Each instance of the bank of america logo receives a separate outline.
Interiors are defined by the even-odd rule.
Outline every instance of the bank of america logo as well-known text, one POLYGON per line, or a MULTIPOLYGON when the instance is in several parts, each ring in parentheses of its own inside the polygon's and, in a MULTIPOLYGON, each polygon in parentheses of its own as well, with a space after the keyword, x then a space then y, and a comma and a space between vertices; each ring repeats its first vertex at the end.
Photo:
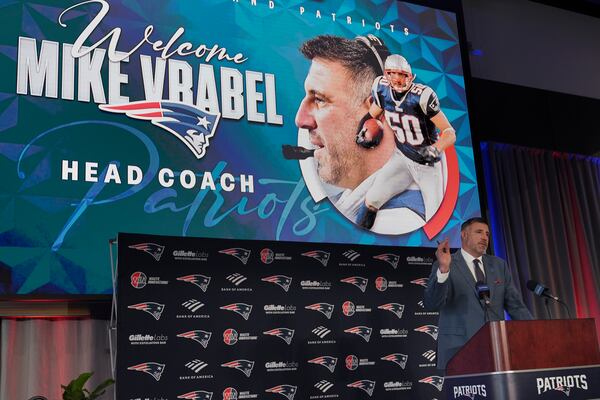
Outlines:
POLYGON ((361 290, 364 293, 368 284, 368 280, 369 279, 358 276, 353 276, 351 277, 345 278, 341 280, 342 283, 346 283, 351 284, 355 286, 361 290))
POLYGON ((439 331, 439 327, 432 325, 425 325, 414 329, 414 331, 425 333, 429 335, 435 340, 437 340, 439 331))
POLYGON ((316 335, 322 339, 326 337, 330 332, 331 334, 331 330, 325 327, 321 326, 318 327, 312 330, 312 333, 316 335))
POLYGON ((213 393, 205 391, 199 390, 196 391, 190 392, 177 396, 178 399, 193 400, 211 400, 212 398, 213 393))
POLYGON ((355 261, 359 256, 360 258, 360 253, 350 249, 343 253, 343 257, 344 256, 351 261, 355 261))
POLYGON ((159 320, 163 311, 166 305, 153 302, 144 302, 128 306, 129 309, 133 309, 143 311, 148 313, 153 316, 157 320, 159 320))
POLYGON ((420 383, 426 383, 430 384, 436 388, 437 390, 442 391, 443 386, 444 378, 439 376, 430 376, 419 380, 420 383))
POLYGON ((432 350, 429 350, 425 352, 421 355, 429 361, 432 362, 435 360, 436 356, 436 352, 432 350))
POLYGON ((150 375, 157 381, 159 381, 163 372, 165 368, 165 364, 162 364, 154 362, 147 362, 136 365, 126 368, 129 370, 137 371, 146 373, 150 375))
POLYGON ((183 103, 162 100, 160 101, 137 101, 116 105, 98 105, 101 110, 114 113, 121 113, 133 119, 146 120, 170 133, 179 139, 194 154, 197 159, 203 158, 210 143, 209 139, 214 136, 220 117, 220 113, 211 113, 183 103))
POLYGON ((193 330, 183 333, 177 334, 177 337, 185 338, 188 339, 193 340, 201 344, 203 348, 207 348, 210 339, 212 334, 213 333, 201 330, 193 330))
POLYGON ((373 257, 375 259, 387 262, 388 263, 395 269, 397 268, 400 258, 398 255, 393 254, 389 253, 385 253, 385 254, 378 255, 373 257))
POLYGON ((365 380, 360 380, 355 382, 354 382, 347 385, 347 387, 356 388, 360 389, 364 391, 370 396, 372 396, 375 386, 376 382, 375 381, 365 380))
POLYGON ((330 258, 330 253, 328 252, 323 251, 319 250, 314 250, 312 251, 307 252, 300 254, 303 256, 310 257, 315 259, 319 261, 323 266, 327 266, 328 262, 330 258))
POLYGON ((199 301, 194 299, 190 299, 182 303, 182 306, 194 313, 198 310, 204 306, 204 304, 199 301))
POLYGON ((210 277, 199 274, 191 274, 193 275, 189 275, 176 278, 179 281, 181 281, 193 284, 198 287, 204 292, 206 292, 211 279, 210 277))
POLYGON ((248 279, 244 276, 238 273, 234 273, 227 276, 226 279, 236 286, 238 286, 246 280, 248 279))
POLYGON ((208 364, 198 359, 195 359, 185 364, 186 367, 190 369, 196 373, 198 373, 203 369, 208 366, 208 364))
POLYGON ((321 391, 323 393, 325 393, 334 386, 334 384, 329 382, 326 380, 321 380, 314 385, 314 387, 321 391))
POLYGON ((134 249, 141 251, 143 251, 149 254, 157 261, 159 261, 163 253, 165 246, 160 245, 153 243, 141 243, 139 244, 132 245, 128 247, 134 249))
POLYGON ((424 308, 424 301, 422 300, 417 303, 419 307, 424 308))
POLYGON ((244 265, 246 265, 251 253, 251 251, 246 249, 240 248, 228 248, 230 249, 226 249, 219 251, 219 253, 226 254, 234 257, 241 261, 244 265))

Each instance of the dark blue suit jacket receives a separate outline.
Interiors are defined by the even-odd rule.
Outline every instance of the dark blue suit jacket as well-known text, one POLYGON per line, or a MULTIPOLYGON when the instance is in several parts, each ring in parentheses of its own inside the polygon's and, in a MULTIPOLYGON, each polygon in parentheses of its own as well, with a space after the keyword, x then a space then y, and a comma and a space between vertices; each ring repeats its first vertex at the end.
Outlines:
MULTIPOLYGON (((448 361, 486 322, 486 317, 482 301, 478 297, 475 281, 460 250, 452 254, 449 276, 445 282, 439 283, 437 279, 438 262, 435 262, 425 290, 424 305, 429 311, 439 311, 439 325, 437 364, 439 369, 445 369, 448 361)), ((509 269, 505 261, 495 256, 483 255, 482 259, 485 270, 487 283, 490 288, 490 305, 488 309, 489 320, 503 320, 505 309, 512 319, 519 320, 532 319, 532 315, 523 303, 521 295, 514 285, 509 269)))

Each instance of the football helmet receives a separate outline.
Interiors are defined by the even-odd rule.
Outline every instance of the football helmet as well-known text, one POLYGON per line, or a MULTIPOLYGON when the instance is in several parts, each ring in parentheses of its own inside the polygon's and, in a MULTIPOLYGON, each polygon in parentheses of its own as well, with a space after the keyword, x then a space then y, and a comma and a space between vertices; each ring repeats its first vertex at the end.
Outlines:
POLYGON ((409 89, 415 77, 412 73, 411 67, 407 60, 402 56, 398 54, 392 54, 385 59, 384 67, 386 78, 394 90, 398 92, 404 92, 409 89), (393 72, 399 73, 406 76, 405 79, 394 77, 390 74, 393 72))

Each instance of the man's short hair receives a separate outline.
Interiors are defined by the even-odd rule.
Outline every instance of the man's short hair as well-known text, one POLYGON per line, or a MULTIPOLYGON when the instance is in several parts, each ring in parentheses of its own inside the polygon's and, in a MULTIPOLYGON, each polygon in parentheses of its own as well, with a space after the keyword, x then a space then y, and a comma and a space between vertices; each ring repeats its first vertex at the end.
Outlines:
POLYGON ((461 226, 461 232, 474 223, 482 223, 488 226, 489 228, 489 224, 485 218, 481 217, 473 217, 463 222, 461 226))

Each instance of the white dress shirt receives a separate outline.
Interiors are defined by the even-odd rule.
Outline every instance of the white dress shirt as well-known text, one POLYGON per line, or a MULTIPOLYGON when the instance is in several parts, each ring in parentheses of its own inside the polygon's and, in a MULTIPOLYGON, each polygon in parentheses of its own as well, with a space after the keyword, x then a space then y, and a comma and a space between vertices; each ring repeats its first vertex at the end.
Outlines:
MULTIPOLYGON (((461 248, 461 253, 475 281, 477 280, 474 268, 475 268, 473 260, 476 258, 461 248)), ((444 273, 440 272, 438 267, 437 273, 437 277, 438 283, 444 283, 448 277, 450 271, 444 273)), ((485 277, 485 270, 483 264, 482 257, 479 257, 478 259, 480 263, 480 267, 485 277)))

